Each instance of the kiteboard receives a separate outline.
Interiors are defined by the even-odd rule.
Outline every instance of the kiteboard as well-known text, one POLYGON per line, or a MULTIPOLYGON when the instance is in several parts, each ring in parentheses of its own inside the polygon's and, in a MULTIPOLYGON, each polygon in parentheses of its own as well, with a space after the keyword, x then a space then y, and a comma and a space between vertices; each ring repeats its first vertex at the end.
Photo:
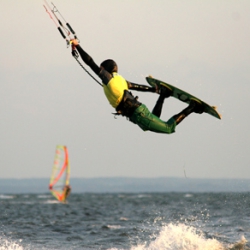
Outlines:
POLYGON ((159 88, 162 85, 173 91, 171 96, 181 101, 189 104, 191 101, 192 100, 198 101, 200 103, 204 106, 204 112, 209 114, 219 119, 221 119, 221 115, 217 112, 217 108, 215 106, 211 106, 200 99, 178 88, 165 82, 156 79, 151 76, 147 77, 146 78, 147 82, 153 87, 159 88))

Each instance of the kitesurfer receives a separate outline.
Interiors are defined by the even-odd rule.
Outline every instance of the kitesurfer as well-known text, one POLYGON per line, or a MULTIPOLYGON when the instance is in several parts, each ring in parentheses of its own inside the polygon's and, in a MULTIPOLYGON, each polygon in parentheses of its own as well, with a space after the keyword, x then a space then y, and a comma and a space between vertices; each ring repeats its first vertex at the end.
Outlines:
POLYGON ((178 114, 171 117, 167 122, 160 119, 162 108, 165 98, 171 96, 171 90, 163 86, 159 89, 151 87, 145 85, 141 85, 125 80, 122 76, 118 74, 118 67, 115 61, 111 59, 108 59, 102 62, 100 66, 95 63, 91 56, 84 51, 75 38, 71 40, 72 47, 78 51, 82 59, 94 72, 102 81, 104 92, 111 106, 115 108, 117 113, 127 117, 130 121, 139 126, 142 130, 147 131, 147 130, 159 133, 165 133, 170 134, 174 132, 176 127, 185 117, 194 112, 199 114, 203 113, 203 106, 199 103, 195 101, 191 101, 188 107, 183 110, 178 114), (134 97, 129 90, 134 90, 148 92, 159 93, 159 97, 151 113, 146 106, 138 101, 138 97, 134 97))

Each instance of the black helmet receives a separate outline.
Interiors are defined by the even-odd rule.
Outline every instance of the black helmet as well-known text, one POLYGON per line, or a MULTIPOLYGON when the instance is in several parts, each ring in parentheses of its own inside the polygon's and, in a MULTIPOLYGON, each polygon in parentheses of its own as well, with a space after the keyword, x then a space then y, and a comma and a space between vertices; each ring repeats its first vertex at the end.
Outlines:
POLYGON ((110 73, 117 72, 118 70, 118 69, 117 65, 115 61, 111 59, 106 59, 108 60, 103 61, 100 66, 101 66, 107 71, 110 73))

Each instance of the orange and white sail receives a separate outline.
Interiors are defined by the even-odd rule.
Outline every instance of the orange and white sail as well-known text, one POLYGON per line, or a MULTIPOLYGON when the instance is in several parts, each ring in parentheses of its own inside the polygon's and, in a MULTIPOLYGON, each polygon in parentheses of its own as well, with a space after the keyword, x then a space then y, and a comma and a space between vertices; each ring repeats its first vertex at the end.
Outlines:
POLYGON ((64 203, 68 195, 66 191, 69 186, 70 170, 70 166, 67 147, 62 145, 57 145, 55 155, 54 162, 52 170, 52 174, 50 179, 49 188, 52 194, 57 200, 64 203))

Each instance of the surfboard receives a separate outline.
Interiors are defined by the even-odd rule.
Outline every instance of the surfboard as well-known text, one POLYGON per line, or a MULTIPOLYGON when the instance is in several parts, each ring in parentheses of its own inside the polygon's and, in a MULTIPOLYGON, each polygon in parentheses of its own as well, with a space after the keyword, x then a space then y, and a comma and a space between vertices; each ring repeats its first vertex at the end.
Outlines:
POLYGON ((146 78, 147 82, 153 87, 158 87, 158 88, 162 85, 168 88, 173 91, 173 92, 171 96, 181 101, 189 104, 191 100, 195 100, 202 104, 204 107, 204 112, 209 114, 219 119, 221 119, 221 115, 218 112, 216 106, 211 106, 200 99, 192 95, 187 92, 180 89, 174 86, 160 80, 156 79, 151 76, 147 77, 146 78))

